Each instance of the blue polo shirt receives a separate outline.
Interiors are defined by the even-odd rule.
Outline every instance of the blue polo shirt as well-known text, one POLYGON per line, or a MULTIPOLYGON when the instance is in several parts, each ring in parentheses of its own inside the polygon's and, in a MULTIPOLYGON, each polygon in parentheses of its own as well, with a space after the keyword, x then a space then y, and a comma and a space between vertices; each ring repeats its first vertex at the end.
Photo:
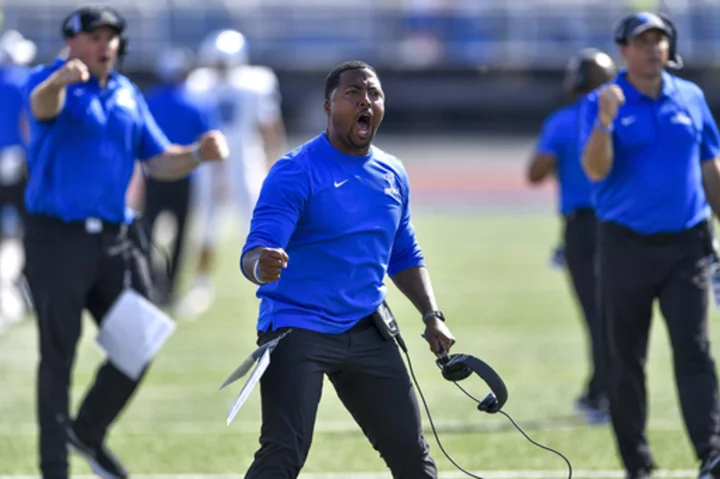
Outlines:
MULTIPOLYGON (((716 125, 702 91, 697 85, 664 72, 662 92, 656 100, 642 94, 627 81, 625 71, 620 71, 614 82, 622 88, 626 101, 619 109, 612 136, 614 155, 612 168, 607 177, 596 184, 596 213, 601 220, 620 224, 642 234, 683 231, 696 225, 711 214, 702 185, 701 162, 720 156, 720 139, 716 125)), ((598 91, 587 96, 583 106, 583 114, 581 142, 584 146, 594 127, 598 112, 598 91)))
POLYGON ((386 287, 383 282, 386 273, 392 276, 407 268, 424 265, 422 252, 416 240, 410 217, 410 191, 407 173, 399 160, 375 147, 365 156, 349 156, 334 149, 324 133, 275 162, 264 182, 254 213, 243 253, 258 246, 283 248, 289 256, 288 267, 284 269, 279 280, 259 287, 257 295, 261 300, 258 324, 258 329, 265 332, 269 328, 294 327, 332 334, 344 332, 377 309, 386 296, 386 287))
POLYGON ((21 132, 20 122, 23 109, 23 86, 29 74, 29 68, 16 65, 9 64, 0 66, 0 105, 3 105, 0 109, 0 149, 12 146, 24 146, 24 141, 21 132))
POLYGON ((196 141, 208 131, 219 127, 218 115, 209 98, 198 93, 192 92, 183 84, 177 85, 160 85, 149 90, 145 95, 149 109, 157 124, 173 144, 187 145, 196 141))
POLYGON ((557 160, 557 175, 559 194, 558 208, 561 214, 567 215, 580 209, 592 208, 592 184, 582 169, 580 146, 579 142, 580 130, 579 126, 582 103, 582 98, 573 103, 557 110, 545 120, 536 147, 538 153, 554 156, 557 160))
POLYGON ((28 212, 56 217, 66 222, 83 220, 92 217, 115 223, 122 223, 125 218, 125 196, 136 159, 144 161, 162 153, 169 147, 170 143, 153 119, 142 96, 135 85, 123 75, 113 72, 104 90, 93 76, 88 82, 68 85, 64 108, 57 117, 48 121, 38 121, 32 114, 29 103, 31 91, 66 62, 59 59, 52 64, 35 68, 25 86, 25 91, 31 134, 28 156, 29 179, 25 196, 28 212))

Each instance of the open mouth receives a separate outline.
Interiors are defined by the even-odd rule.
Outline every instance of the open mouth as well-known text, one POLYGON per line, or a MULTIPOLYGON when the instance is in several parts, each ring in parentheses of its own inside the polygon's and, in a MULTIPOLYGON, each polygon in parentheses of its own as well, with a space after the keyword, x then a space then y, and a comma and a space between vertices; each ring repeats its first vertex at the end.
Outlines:
POLYGON ((357 118, 355 126, 355 133, 358 138, 362 140, 365 140, 369 138, 372 130, 372 114, 368 112, 365 112, 360 114, 357 118))

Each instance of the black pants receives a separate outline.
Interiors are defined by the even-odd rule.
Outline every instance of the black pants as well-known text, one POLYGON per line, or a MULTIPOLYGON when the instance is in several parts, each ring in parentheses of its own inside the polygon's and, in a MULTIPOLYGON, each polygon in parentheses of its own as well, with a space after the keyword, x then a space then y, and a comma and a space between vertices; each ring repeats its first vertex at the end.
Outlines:
MULTIPOLYGON (((84 223, 63 223, 53 218, 29 215, 25 240, 27 258, 25 272, 34 302, 38 321, 40 354, 37 401, 40 430, 40 466, 43 479, 68 479, 68 472, 66 428, 73 422, 69 419, 69 390, 76 345, 81 334, 81 316, 84 309, 88 309, 98 326, 122 290, 126 262, 121 255, 110 256, 107 249, 119 243, 119 227, 105 224, 105 232, 94 234, 86 232, 84 223)), ((108 428, 130 399, 138 384, 126 376, 107 361, 99 368, 95 381, 83 401, 73 425, 78 437, 87 444, 102 443, 108 428)), ((147 296, 147 283, 141 280, 137 264, 132 264, 132 287, 140 293, 147 296)))
POLYGON ((595 402, 605 398, 606 363, 602 343, 602 334, 598 315, 599 311, 598 305, 596 259, 597 221, 592 210, 579 210, 565 217, 564 246, 567 265, 575 295, 583 314, 591 348, 591 373, 586 386, 585 395, 589 401, 595 402))
POLYGON ((179 262, 183 252, 187 226, 187 218, 189 209, 191 190, 191 182, 189 178, 171 182, 156 181, 148 177, 146 187, 146 193, 144 213, 145 223, 149 238, 158 216, 164 212, 169 212, 174 215, 177 223, 177 235, 174 242, 169 270, 154 268, 152 272, 153 280, 159 296, 157 299, 159 303, 165 304, 172 299, 176 287, 179 262))
MULTIPOLYGON (((348 332, 336 336, 297 329, 283 339, 272 353, 270 365, 261 379, 262 414, 261 447, 246 475, 246 479, 283 479, 296 478, 304 464, 310 448, 318 405, 321 397, 324 375, 329 377, 340 399, 397 479, 437 479, 437 471, 422 430, 419 406, 405 366, 395 343, 383 339, 370 319, 364 319, 348 332)), ((270 340, 283 330, 261 336, 259 343, 270 340)))
POLYGON ((645 435, 647 404, 644 366, 646 361, 653 302, 657 298, 666 323, 673 351, 674 373, 684 421, 696 454, 701 461, 714 452, 720 452, 720 408, 717 377, 708 339, 708 249, 706 241, 709 233, 704 223, 684 232, 675 234, 641 235, 616 224, 602 222, 599 231, 599 255, 602 319, 609 360, 609 380, 608 385, 612 422, 620 454, 627 470, 632 471, 655 466, 645 435))

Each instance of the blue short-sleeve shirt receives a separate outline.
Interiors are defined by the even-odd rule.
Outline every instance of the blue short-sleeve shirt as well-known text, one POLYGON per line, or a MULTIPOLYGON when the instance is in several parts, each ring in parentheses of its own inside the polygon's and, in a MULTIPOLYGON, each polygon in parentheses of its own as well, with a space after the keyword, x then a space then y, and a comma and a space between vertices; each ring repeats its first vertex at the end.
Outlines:
POLYGON ((72 84, 67 87, 65 104, 58 116, 50 120, 40 121, 33 116, 30 106, 30 95, 37 86, 64 65, 65 61, 58 59, 52 65, 36 67, 26 83, 24 92, 30 127, 30 141, 28 151, 29 179, 25 196, 28 212, 56 217, 64 221, 78 221, 93 217, 116 223, 123 223, 125 216, 125 196, 136 159, 144 161, 163 153, 171 144, 153 119, 142 95, 134 84, 123 75, 113 72, 105 89, 92 77, 88 82, 72 84))
POLYGON ((188 145, 198 140, 202 135, 210 130, 219 128, 219 113, 209 96, 190 91, 184 84, 178 85, 161 85, 153 88, 146 93, 146 100, 151 113, 158 125, 172 143, 183 145, 188 145))
POLYGON ((559 190, 559 209, 561 214, 566 215, 578 210, 592 208, 592 184, 582 169, 579 139, 580 131, 579 127, 582 99, 553 112, 544 122, 536 147, 537 153, 552 155, 557 159, 557 178, 559 190))
MULTIPOLYGON (((614 123, 612 137, 614 156, 612 168, 607 177, 596 184, 595 199, 596 213, 600 220, 618 223, 642 234, 683 231, 698 224, 711 214, 702 183, 701 162, 720 157, 720 135, 702 91, 697 85, 664 72, 662 92, 656 100, 641 93, 627 80, 625 71, 621 71, 614 81, 623 90, 626 101, 620 107, 614 123)), ((581 139, 581 146, 585 144, 594 127, 598 112, 598 90, 587 96, 583 105, 581 139)))

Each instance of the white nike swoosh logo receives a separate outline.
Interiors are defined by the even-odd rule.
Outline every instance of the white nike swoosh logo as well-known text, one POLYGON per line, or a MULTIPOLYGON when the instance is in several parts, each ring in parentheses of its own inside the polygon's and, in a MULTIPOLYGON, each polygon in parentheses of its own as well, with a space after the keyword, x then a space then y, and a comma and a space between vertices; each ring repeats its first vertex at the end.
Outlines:
POLYGON ((337 188, 341 186, 349 180, 347 179, 344 180, 340 182, 334 182, 334 186, 337 188))
POLYGON ((634 123, 636 118, 633 116, 629 117, 622 118, 621 123, 625 126, 627 126, 633 123, 634 123))

